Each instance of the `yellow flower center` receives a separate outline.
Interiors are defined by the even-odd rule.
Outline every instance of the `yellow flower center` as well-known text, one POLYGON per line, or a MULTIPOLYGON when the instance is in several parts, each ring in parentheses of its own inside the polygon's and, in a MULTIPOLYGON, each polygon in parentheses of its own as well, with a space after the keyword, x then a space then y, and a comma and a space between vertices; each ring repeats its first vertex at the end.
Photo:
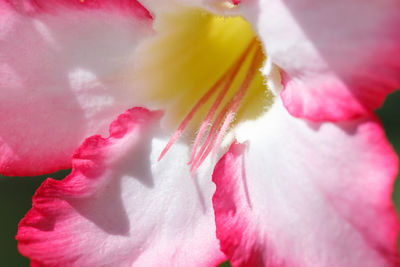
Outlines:
POLYGON ((139 62, 139 78, 147 89, 146 99, 167 111, 167 127, 177 130, 165 152, 185 130, 184 138, 188 138, 193 143, 192 164, 193 169, 203 161, 212 148, 218 147, 224 134, 235 124, 243 120, 254 119, 262 113, 270 106, 273 100, 273 95, 266 87, 266 82, 259 70, 262 66, 265 57, 261 46, 249 23, 240 17, 222 17, 198 10, 185 10, 179 13, 164 14, 160 17, 156 17, 155 26, 157 34, 142 46, 139 53, 143 58, 139 62))

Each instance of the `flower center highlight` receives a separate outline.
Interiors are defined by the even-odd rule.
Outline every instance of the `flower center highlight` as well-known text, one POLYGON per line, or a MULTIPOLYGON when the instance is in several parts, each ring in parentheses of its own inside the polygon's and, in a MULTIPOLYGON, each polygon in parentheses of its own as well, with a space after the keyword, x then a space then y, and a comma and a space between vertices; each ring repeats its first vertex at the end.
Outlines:
POLYGON ((266 87, 264 79, 259 70, 262 66, 265 57, 261 46, 248 22, 239 17, 232 17, 228 18, 216 16, 206 12, 197 10, 186 10, 182 13, 167 15, 157 18, 155 24, 156 30, 160 33, 145 46, 147 51, 141 53, 151 56, 151 60, 143 61, 142 70, 152 70, 152 79, 145 85, 151 87, 149 99, 161 103, 169 102, 166 115, 176 130, 158 159, 161 160, 178 138, 183 137, 184 130, 194 140, 190 160, 191 170, 193 174, 210 153, 216 154, 226 132, 235 124, 243 120, 254 119, 264 112, 272 103, 273 95, 266 87), (175 124, 177 118, 180 122, 175 124))

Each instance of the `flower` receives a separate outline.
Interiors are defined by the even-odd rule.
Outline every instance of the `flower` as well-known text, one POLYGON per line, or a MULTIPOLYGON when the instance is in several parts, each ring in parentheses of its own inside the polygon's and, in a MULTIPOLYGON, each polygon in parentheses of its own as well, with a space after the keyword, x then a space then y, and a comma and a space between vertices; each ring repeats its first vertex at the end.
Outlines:
POLYGON ((32 175, 72 167, 72 173, 62 181, 48 179, 34 195, 32 208, 20 223, 17 238, 20 252, 31 259, 33 265, 58 266, 92 266, 215 265, 228 258, 234 266, 389 266, 398 264, 396 244, 399 225, 390 196, 397 169, 397 158, 386 140, 381 126, 373 114, 373 109, 381 104, 387 94, 400 86, 399 38, 396 28, 400 19, 400 4, 395 0, 372 1, 366 5, 363 0, 318 2, 307 0, 188 1, 73 1, 61 0, 49 2, 39 1, 0 1, 0 85, 5 96, 0 101, 2 127, 0 131, 0 172, 7 175, 32 175), (109 138, 102 138, 106 131, 109 124, 109 138))

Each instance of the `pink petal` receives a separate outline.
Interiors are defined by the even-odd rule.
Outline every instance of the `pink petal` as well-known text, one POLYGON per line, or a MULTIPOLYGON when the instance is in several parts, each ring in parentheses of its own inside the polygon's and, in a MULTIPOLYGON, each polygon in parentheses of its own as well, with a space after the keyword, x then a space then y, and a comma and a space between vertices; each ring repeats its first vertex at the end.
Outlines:
POLYGON ((380 125, 374 118, 344 123, 309 123, 291 117, 278 101, 264 117, 243 127, 242 131, 248 139, 247 145, 235 143, 216 166, 213 176, 217 189, 213 199, 216 218, 217 236, 221 242, 221 248, 231 260, 233 266, 374 266, 396 266, 400 263, 397 252, 397 237, 399 230, 399 224, 391 198, 392 189, 397 170, 397 158, 387 141, 380 125))
POLYGON ((0 0, 0 88, 2 96, 0 100, 0 173, 7 175, 32 175, 51 172, 63 168, 70 168, 72 151, 89 135, 105 133, 111 120, 136 102, 132 94, 136 89, 134 85, 126 83, 121 75, 122 70, 131 67, 133 60, 131 56, 140 40, 149 35, 152 21, 147 11, 135 1, 65 1, 8 1, 0 0))
POLYGON ((160 132, 158 124, 160 112, 151 112, 142 108, 136 108, 128 111, 111 124, 109 137, 105 139, 99 136, 89 137, 73 156, 73 169, 71 174, 62 181, 48 179, 38 190, 33 199, 33 207, 20 223, 17 238, 20 252, 31 259, 34 264, 49 266, 163 266, 167 264, 173 266, 214 266, 224 260, 224 254, 220 250, 215 234, 214 216, 211 199, 216 187, 210 180, 212 169, 209 165, 200 170, 197 177, 192 179, 187 161, 189 160, 189 148, 185 145, 177 143, 161 161, 157 163, 157 158, 169 139, 160 132))
POLYGON ((286 107, 292 115, 316 121, 330 120, 334 121, 353 118, 370 113, 382 104, 387 94, 400 87, 400 36, 399 32, 400 18, 400 2, 396 0, 375 0, 371 1, 357 0, 320 1, 310 0, 259 0, 257 1, 243 1, 239 6, 258 31, 263 42, 270 62, 280 67, 283 71, 282 76, 285 87, 281 94, 286 107))

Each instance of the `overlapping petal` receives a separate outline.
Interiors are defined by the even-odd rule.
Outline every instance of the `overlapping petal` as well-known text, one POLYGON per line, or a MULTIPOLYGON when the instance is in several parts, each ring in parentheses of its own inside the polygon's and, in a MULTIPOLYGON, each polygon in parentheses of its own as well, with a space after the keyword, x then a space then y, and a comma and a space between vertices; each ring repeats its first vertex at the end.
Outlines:
MULTIPOLYGON (((376 108, 382 104, 387 94, 400 87, 400 36, 397 31, 400 24, 400 2, 396 0, 377 0, 373 1, 353 0, 326 1, 304 0, 258 0, 256 1, 241 1, 239 13, 244 13, 256 28, 265 47, 268 57, 269 63, 278 65, 282 70, 282 78, 285 88, 281 95, 285 105, 292 115, 309 119, 316 121, 349 119, 370 113, 376 108)), ((269 71, 266 67, 267 76, 269 71)))
POLYGON ((399 229, 398 221, 391 199, 392 188, 397 169, 397 158, 387 142, 382 128, 373 118, 343 123, 328 123, 320 124, 308 123, 290 116, 280 103, 276 103, 263 118, 248 124, 238 131, 239 141, 247 140, 247 144, 233 144, 228 152, 217 165, 213 175, 217 188, 213 200, 216 217, 217 235, 221 242, 221 247, 231 260, 233 266, 396 266, 399 262, 396 243, 399 229))
POLYGON ((1 0, 0 5, 0 88, 1 92, 0 105, 0 173, 7 175, 33 175, 70 167, 70 158, 73 151, 88 135, 106 133, 109 124, 116 116, 125 110, 132 107, 135 102, 135 85, 126 83, 121 71, 131 66, 134 61, 133 55, 136 47, 142 39, 150 34, 152 21, 148 11, 135 1, 7 1, 1 0))
MULTIPOLYGON (((200 8, 224 15, 242 15, 250 21, 263 44, 268 57, 264 72, 268 79, 276 83, 276 66, 281 69, 281 81, 284 89, 281 94, 286 107, 292 115, 316 121, 336 121, 350 119, 369 114, 383 103, 386 95, 400 87, 400 39, 397 26, 400 25, 400 3, 396 0, 378 0, 366 3, 362 0, 319 1, 309 0, 251 0, 241 1, 195 0, 188 1, 172 0, 159 1, 143 0, 143 4, 149 7, 155 14, 170 13, 185 7, 200 8)), ((275 91, 281 90, 282 85, 276 84, 275 91)))
MULTIPOLYGON (((156 14, 171 3, 175 3, 168 12, 179 6, 194 6, 218 10, 231 9, 245 15, 257 30, 264 45, 268 61, 263 71, 268 76, 272 65, 281 68, 284 87, 281 98, 262 118, 241 125, 236 134, 246 145, 234 144, 216 167, 213 178, 218 188, 213 200, 218 237, 222 248, 235 266, 386 266, 398 264, 396 242, 399 226, 390 197, 398 160, 386 141, 381 127, 369 113, 382 102, 386 95, 400 85, 400 39, 396 27, 400 21, 400 3, 394 0, 375 1, 365 4, 362 0, 344 1, 278 0, 242 1, 238 7, 219 5, 220 1, 148 1, 142 2, 156 14), (311 123, 293 118, 283 109, 284 105, 292 115, 316 121, 349 119, 368 114, 364 119, 342 123, 311 123)), ((123 266, 196 265, 215 265, 224 259, 215 236, 214 215, 210 203, 215 186, 209 181, 213 166, 205 162, 197 172, 198 176, 191 180, 187 164, 189 151, 186 145, 176 144, 159 163, 157 159, 167 140, 157 124, 160 115, 141 108, 127 111, 112 124, 109 138, 91 137, 73 155, 73 173, 63 181, 47 180, 33 198, 33 208, 21 222, 17 238, 20 251, 38 265, 96 266, 123 266)), ((109 121, 122 110, 140 103, 132 77, 126 77, 134 64, 135 47, 150 31, 151 15, 135 1, 88 1, 81 3, 70 1, 33 1, 13 3, 0 1, 0 84, 5 96, 0 102, 0 172, 9 175, 26 175, 48 172, 70 166, 69 155, 85 136, 104 132, 109 121)))
POLYGON ((215 186, 211 181, 212 168, 205 166, 199 170, 197 177, 191 179, 187 163, 189 151, 185 145, 176 144, 161 162, 156 161, 167 140, 162 134, 158 126, 159 112, 152 112, 138 107, 128 111, 119 117, 110 127, 110 137, 105 139, 98 136, 89 137, 74 154, 72 173, 62 181, 48 179, 38 190, 33 199, 33 207, 20 223, 17 237, 20 252, 31 259, 34 264, 49 266, 165 266, 214 266, 224 259, 215 235, 214 216, 211 199, 215 186))

